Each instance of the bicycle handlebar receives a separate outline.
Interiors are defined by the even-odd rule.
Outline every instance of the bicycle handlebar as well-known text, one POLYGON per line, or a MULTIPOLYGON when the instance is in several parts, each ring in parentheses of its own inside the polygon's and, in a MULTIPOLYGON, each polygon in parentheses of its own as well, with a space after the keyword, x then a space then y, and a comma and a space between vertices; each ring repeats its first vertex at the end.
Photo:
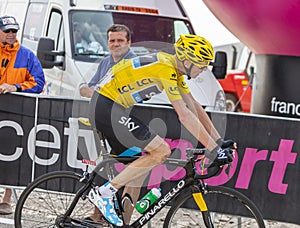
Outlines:
POLYGON ((222 167, 217 164, 216 162, 204 163, 206 156, 205 158, 206 153, 209 153, 207 149, 200 148, 202 149, 196 148, 188 148, 190 149, 186 149, 187 157, 187 158, 193 162, 195 169, 196 163, 196 162, 200 161, 200 165, 203 166, 199 169, 204 171, 205 168, 206 170, 205 174, 197 174, 195 175, 195 179, 207 179, 211 177, 216 176, 221 172, 222 168, 222 167), (199 159, 198 156, 200 155, 204 156, 199 159))

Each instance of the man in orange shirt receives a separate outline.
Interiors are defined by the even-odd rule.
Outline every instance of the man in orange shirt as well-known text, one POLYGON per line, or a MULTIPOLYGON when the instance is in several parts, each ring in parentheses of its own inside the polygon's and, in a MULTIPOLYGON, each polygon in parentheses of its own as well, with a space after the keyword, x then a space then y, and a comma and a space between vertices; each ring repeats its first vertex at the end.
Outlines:
MULTIPOLYGON (((19 29, 19 25, 14 17, 10 16, 1 16, 0 19, 0 94, 5 94, 11 92, 17 92, 38 93, 42 92, 45 82, 43 70, 38 59, 32 51, 20 45, 20 44, 16 37, 19 29)), ((2 202, 0 205, 0 214, 12 214, 11 203, 11 189, 7 188, 6 187, 2 202)))
POLYGON ((17 92, 38 93, 42 92, 45 83, 44 74, 42 68, 38 59, 32 51, 20 45, 20 44, 16 37, 19 29, 19 25, 16 21, 14 17, 10 16, 2 16, 0 19, 0 76, 0 94, 4 94, 10 92, 17 92))

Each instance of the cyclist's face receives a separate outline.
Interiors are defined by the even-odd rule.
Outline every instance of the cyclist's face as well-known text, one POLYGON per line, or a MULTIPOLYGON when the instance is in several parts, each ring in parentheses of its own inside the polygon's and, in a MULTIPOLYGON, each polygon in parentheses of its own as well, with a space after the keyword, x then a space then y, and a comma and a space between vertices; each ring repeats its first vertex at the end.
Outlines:
POLYGON ((191 78, 195 78, 201 73, 207 69, 207 65, 206 67, 205 65, 200 67, 195 65, 190 62, 191 61, 186 60, 185 65, 188 69, 189 68, 191 67, 190 76, 191 78))
POLYGON ((198 75, 207 69, 207 68, 206 66, 202 67, 199 67, 195 65, 194 64, 191 70, 191 75, 189 75, 193 78, 197 77, 198 75))
POLYGON ((117 61, 126 54, 130 46, 131 42, 127 40, 126 35, 128 34, 124 31, 120 31, 116 32, 109 32, 108 35, 108 45, 111 53, 114 60, 117 61))

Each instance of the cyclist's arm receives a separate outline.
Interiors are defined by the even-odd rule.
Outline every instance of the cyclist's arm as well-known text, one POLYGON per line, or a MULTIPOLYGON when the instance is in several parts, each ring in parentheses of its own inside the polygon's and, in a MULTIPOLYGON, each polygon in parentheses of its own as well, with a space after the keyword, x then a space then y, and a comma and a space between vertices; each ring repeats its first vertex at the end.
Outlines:
POLYGON ((198 118, 212 138, 216 141, 221 138, 221 137, 216 129, 213 124, 211 120, 204 109, 203 108, 194 98, 191 93, 187 93, 189 94, 181 94, 184 101, 187 105, 188 107, 198 118))
POLYGON ((210 135, 207 131, 204 126, 193 112, 188 108, 187 109, 186 103, 182 100, 176 100, 171 102, 177 114, 180 121, 189 131, 196 139, 200 142, 210 151, 211 151, 217 147, 217 145, 214 139, 210 135))

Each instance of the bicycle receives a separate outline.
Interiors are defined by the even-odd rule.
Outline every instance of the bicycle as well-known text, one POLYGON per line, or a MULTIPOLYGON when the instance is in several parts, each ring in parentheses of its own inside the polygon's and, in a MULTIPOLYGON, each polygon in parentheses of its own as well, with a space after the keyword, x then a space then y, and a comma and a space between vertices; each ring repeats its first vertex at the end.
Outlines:
MULTIPOLYGON (((204 180, 208 178, 219 174, 222 168, 215 164, 210 166, 203 175, 197 174, 195 170, 197 165, 201 164, 204 168, 205 149, 186 149, 187 160, 168 158, 165 163, 166 164, 182 167, 185 169, 186 173, 185 177, 178 181, 154 204, 143 214, 130 224, 130 227, 142 227, 154 217, 161 210, 167 206, 169 209, 164 222, 163 227, 236 227, 265 227, 262 215, 254 203, 248 198, 241 193, 233 189, 223 186, 208 186, 204 180)), ((95 179, 97 175, 97 171, 101 170, 106 172, 112 169, 112 164, 117 162, 128 163, 139 157, 112 157, 106 153, 103 159, 92 172, 88 172, 88 164, 86 170, 83 174, 67 171, 56 171, 40 176, 25 188, 18 201, 15 212, 15 228, 28 227, 69 227, 76 228, 101 227, 95 222, 89 221, 85 219, 88 213, 92 211, 95 206, 88 200, 87 195, 89 191, 95 185, 95 179)), ((116 211, 122 216, 122 200, 118 193, 115 202, 116 211)))

